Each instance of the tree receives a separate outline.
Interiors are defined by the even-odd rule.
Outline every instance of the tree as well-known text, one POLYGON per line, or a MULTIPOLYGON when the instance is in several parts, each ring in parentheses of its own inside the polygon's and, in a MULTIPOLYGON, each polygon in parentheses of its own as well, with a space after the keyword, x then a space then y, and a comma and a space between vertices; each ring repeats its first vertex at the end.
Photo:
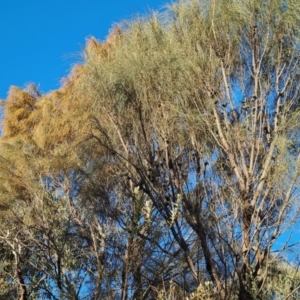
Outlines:
MULTIPOLYGON (((51 299, 154 299, 163 295, 180 299, 186 296, 199 297, 199 293, 215 299, 271 299, 275 295, 287 297, 297 296, 298 286, 276 288, 271 282, 280 282, 285 266, 278 272, 278 261, 291 247, 289 240, 278 252, 273 251, 282 233, 298 221, 299 147, 299 87, 299 4, 295 1, 275 0, 189 1, 171 4, 162 16, 154 13, 147 19, 122 24, 114 30, 104 44, 93 38, 88 41, 81 65, 76 65, 59 90, 41 96, 32 85, 25 92, 13 87, 4 105, 1 168, 1 190, 3 206, 1 248, 5 261, 15 261, 15 267, 6 268, 5 283, 16 282, 16 289, 11 283, 11 291, 22 300, 42 296, 51 299), (15 247, 19 249, 17 257, 15 247)), ((297 267, 287 271, 297 273, 297 267)))

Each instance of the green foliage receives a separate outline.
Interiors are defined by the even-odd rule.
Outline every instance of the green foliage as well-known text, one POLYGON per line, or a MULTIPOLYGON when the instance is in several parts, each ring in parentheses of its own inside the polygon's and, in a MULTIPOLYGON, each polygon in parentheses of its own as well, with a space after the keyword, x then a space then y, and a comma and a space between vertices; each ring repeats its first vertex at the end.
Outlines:
MULTIPOLYGON (((123 23, 114 28, 106 41, 102 43, 91 37, 87 42, 82 63, 74 66, 69 76, 63 80, 61 88, 42 96, 33 84, 23 90, 13 86, 4 104, 3 135, 0 141, 0 259, 0 296, 9 299, 220 299, 292 299, 298 295, 298 269, 281 263, 272 250, 283 231, 299 221, 299 101, 299 37, 300 5, 298 1, 274 0, 189 0, 170 4, 162 14, 153 13, 146 18, 123 23)), ((293 247, 287 242, 278 252, 282 257, 293 247)))

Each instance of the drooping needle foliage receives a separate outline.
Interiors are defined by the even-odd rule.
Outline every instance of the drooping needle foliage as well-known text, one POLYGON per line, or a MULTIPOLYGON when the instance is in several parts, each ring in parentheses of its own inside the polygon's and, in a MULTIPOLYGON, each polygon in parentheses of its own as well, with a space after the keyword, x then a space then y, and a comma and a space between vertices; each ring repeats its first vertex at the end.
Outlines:
POLYGON ((300 2, 295 0, 190 0, 170 4, 163 13, 154 13, 146 18, 120 24, 114 28, 104 43, 90 37, 83 53, 83 61, 74 67, 59 89, 42 96, 33 84, 23 90, 11 86, 7 99, 3 102, 4 114, 0 144, 0 294, 3 299, 228 299, 295 299, 299 297, 300 279, 297 269, 298 256, 293 232, 297 230, 299 213, 300 138, 299 85, 300 72, 299 56, 300 2))

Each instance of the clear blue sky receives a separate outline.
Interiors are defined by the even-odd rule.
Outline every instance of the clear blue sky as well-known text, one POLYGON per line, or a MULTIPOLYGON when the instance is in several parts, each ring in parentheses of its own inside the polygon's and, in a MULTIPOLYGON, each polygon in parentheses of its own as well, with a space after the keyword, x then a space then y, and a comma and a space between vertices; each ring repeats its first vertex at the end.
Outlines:
POLYGON ((69 72, 72 63, 79 61, 79 54, 85 44, 85 38, 92 35, 99 39, 104 40, 113 24, 126 19, 131 19, 136 16, 145 14, 151 9, 160 10, 169 0, 0 0, 0 99, 6 99, 9 86, 16 85, 22 88, 29 82, 35 82, 43 93, 58 88, 60 79, 69 72))

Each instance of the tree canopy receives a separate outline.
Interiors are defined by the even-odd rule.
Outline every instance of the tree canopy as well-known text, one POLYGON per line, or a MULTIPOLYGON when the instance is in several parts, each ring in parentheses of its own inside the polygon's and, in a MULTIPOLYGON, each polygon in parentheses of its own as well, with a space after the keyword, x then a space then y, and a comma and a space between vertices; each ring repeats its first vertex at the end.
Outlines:
POLYGON ((63 79, 60 89, 42 95, 33 83, 24 88, 11 87, 7 98, 2 104, 4 113, 0 143, 0 294, 3 299, 123 299, 240 299, 299 299, 300 279, 298 268, 297 245, 288 238, 282 239, 282 234, 296 229, 299 219, 300 132, 299 89, 300 68, 299 57, 300 2, 295 0, 189 0, 171 4, 160 14, 154 12, 145 18, 124 22, 113 28, 105 42, 90 37, 82 54, 82 61, 73 67, 68 77, 63 79))

